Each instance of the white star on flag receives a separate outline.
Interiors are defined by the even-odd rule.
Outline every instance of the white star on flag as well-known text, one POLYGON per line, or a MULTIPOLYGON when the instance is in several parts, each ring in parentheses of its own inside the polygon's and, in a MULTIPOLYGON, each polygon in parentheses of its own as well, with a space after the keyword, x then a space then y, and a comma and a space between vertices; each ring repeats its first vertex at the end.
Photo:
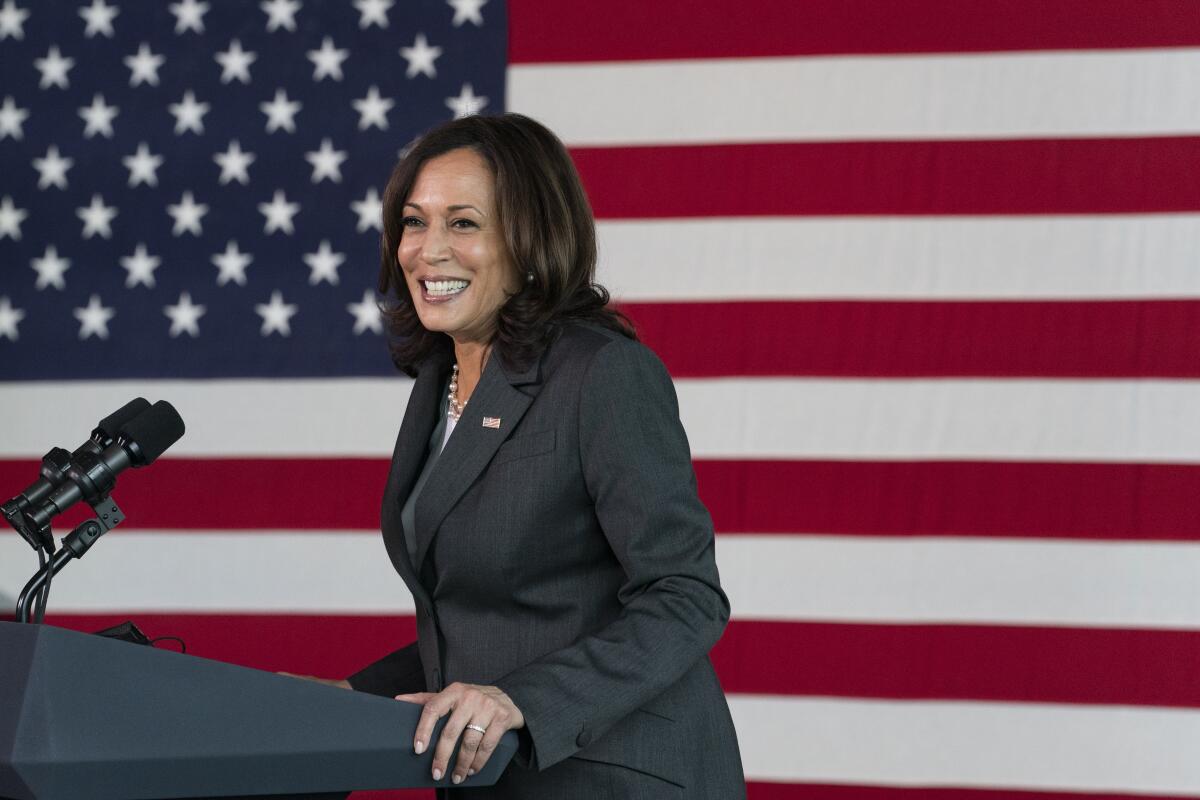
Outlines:
POLYGON ((38 189, 44 190, 52 185, 60 189, 68 188, 66 174, 73 164, 73 159, 65 158, 61 156, 56 145, 51 144, 48 148, 45 158, 34 158, 31 163, 39 173, 38 189))
POLYGON ((462 118, 477 114, 488 104, 488 97, 476 96, 470 83, 464 83, 458 96, 445 99, 446 105, 453 111, 456 119, 462 118))
POLYGON ((360 335, 368 330, 376 334, 383 333, 382 315, 374 292, 369 289, 365 289, 361 302, 347 304, 346 309, 356 318, 353 329, 354 335, 360 335))
POLYGON ((4 6, 0 8, 0 40, 4 40, 10 36, 19 40, 24 38, 23 23, 28 17, 30 12, 16 6, 14 0, 5 0, 4 6))
POLYGON ((313 81, 319 81, 326 77, 331 77, 337 81, 343 80, 342 63, 349 57, 349 50, 335 48, 331 37, 326 36, 323 40, 321 48, 317 50, 309 50, 307 56, 314 65, 313 81))
POLYGON ((113 20, 119 13, 119 8, 106 5, 103 0, 93 0, 91 6, 79 9, 79 15, 86 21, 85 38, 93 38, 98 32, 109 38, 114 36, 113 20))
POLYGON ((366 97, 352 101, 352 106, 361 114, 358 126, 359 130, 366 130, 373 125, 384 131, 388 128, 387 113, 396 104, 389 98, 382 98, 376 85, 371 85, 366 97))
POLYGON ((248 166, 256 159, 255 154, 242 151, 237 140, 232 140, 226 151, 214 154, 214 161, 221 167, 220 184, 224 185, 234 180, 243 185, 249 184, 248 166))
POLYGON ((262 317, 263 321, 260 332, 264 337, 276 332, 285 337, 290 336, 290 318, 296 314, 298 310, 297 305, 284 303, 280 290, 274 290, 268 304, 259 304, 255 306, 256 312, 262 317))
POLYGON ((284 190, 275 190, 271 203, 261 203, 256 206, 266 219, 264 226, 264 233, 269 234, 280 230, 289 235, 294 233, 292 217, 299 212, 301 206, 297 203, 288 203, 284 190))
POLYGON ((94 335, 101 339, 107 339, 109 334, 108 323, 116 313, 112 307, 104 307, 98 294, 92 294, 86 307, 74 308, 74 316, 80 322, 79 339, 84 340, 94 335))
POLYGON ((309 285, 315 285, 324 280, 333 285, 337 285, 339 281, 338 269, 345 260, 345 254, 332 252, 329 240, 322 240, 316 253, 304 254, 303 259, 310 269, 309 285))
POLYGON ((277 88, 273 101, 260 103, 259 108, 268 118, 266 125, 266 132, 271 133, 281 128, 290 133, 295 131, 294 115, 303 107, 299 101, 289 101, 284 88, 277 88))
POLYGON ((436 78, 435 60, 443 53, 442 47, 430 46, 424 33, 418 33, 413 45, 409 47, 401 47, 399 51, 402 56, 408 63, 406 78, 412 78, 419 74, 423 74, 431 78, 436 78))
POLYGON ((85 122, 84 138, 91 138, 98 133, 107 138, 112 138, 113 134, 112 122, 119 112, 118 107, 107 105, 102 95, 98 93, 94 95, 91 106, 79 108, 79 114, 85 122))
POLYGON ((14 99, 10 96, 6 96, 0 108, 0 141, 7 136, 11 136, 18 141, 23 138, 23 121, 29 117, 29 110, 16 107, 14 99))
POLYGON ((138 243, 133 256, 125 256, 120 259, 120 264, 128 272, 125 283, 126 288, 132 288, 138 285, 143 285, 151 289, 155 286, 154 272, 161 264, 161 258, 148 254, 145 244, 138 243))
POLYGON ((272 32, 282 27, 293 33, 296 29, 295 15, 301 7, 301 3, 296 0, 267 0, 259 5, 262 11, 268 15, 267 31, 272 32))
POLYGON ((368 28, 371 24, 375 24, 385 29, 389 26, 387 12, 394 4, 394 0, 354 0, 353 6, 360 12, 359 28, 364 29, 368 28))
POLYGON ((34 64, 41 74, 39 88, 44 89, 54 86, 65 89, 69 87, 68 71, 74 66, 74 59, 62 56, 58 47, 52 44, 49 49, 46 57, 35 59, 34 64))
POLYGON ((197 2, 197 0, 182 0, 182 2, 173 3, 169 5, 170 12, 176 16, 177 20, 174 32, 178 35, 190 30, 200 34, 204 33, 203 15, 211 8, 207 2, 197 2))
POLYGON ((482 26, 484 23, 481 11, 482 6, 486 4, 487 0, 447 0, 448 4, 454 9, 453 26, 458 27, 468 21, 477 26, 482 26))
POLYGON ((213 58, 222 66, 221 82, 225 84, 237 80, 248 85, 251 81, 249 67, 257 58, 256 53, 243 50, 239 40, 233 39, 227 51, 217 52, 213 58))
POLYGON ((146 143, 140 142, 135 155, 123 157, 122 162, 129 171, 128 187, 134 187, 143 183, 151 187, 158 186, 156 170, 164 161, 163 156, 151 154, 146 143))
POLYGON ((197 102, 193 90, 186 90, 181 102, 168 105, 169 112, 176 117, 175 134, 180 135, 186 131, 190 131, 200 135, 204 134, 203 117, 210 109, 210 104, 197 102))
POLYGON ((322 140, 320 150, 307 152, 305 158, 313 166, 312 182, 317 183, 326 178, 336 183, 340 183, 342 179, 340 167, 347 157, 346 151, 334 151, 330 139, 326 138, 322 140))
POLYGON ((64 273, 70 266, 70 260, 60 257, 54 245, 47 245, 42 258, 35 258, 31 260, 31 266, 37 273, 35 288, 39 291, 51 286, 59 290, 65 289, 64 273))
POLYGON ((25 312, 21 309, 12 307, 10 300, 7 296, 0 296, 0 335, 12 341, 18 341, 18 325, 25 316, 25 312))
POLYGON ((363 200, 351 202, 351 208, 358 216, 356 231, 361 233, 373 228, 378 231, 382 231, 382 201, 375 187, 369 187, 363 200))
POLYGON ((131 71, 130 86, 135 87, 144 82, 154 86, 159 84, 158 70, 165 61, 165 57, 161 55, 156 55, 152 53, 148 44, 142 42, 136 55, 125 57, 123 61, 131 71))
POLYGON ((174 225, 172 231, 173 236, 181 236, 185 231, 197 236, 202 236, 201 218, 208 213, 208 206, 204 204, 199 204, 195 202, 192 192, 186 190, 182 195, 180 203, 168 205, 167 212, 174 220, 174 225))
POLYGON ((77 215, 84 223, 82 234, 83 238, 89 239, 98 234, 105 239, 111 238, 112 234, 111 223, 118 213, 118 209, 114 206, 106 206, 100 194, 94 194, 89 206, 76 209, 77 215))
POLYGON ((173 339, 185 332, 194 339, 199 336, 198 320, 206 313, 205 305, 194 305, 188 292, 184 291, 180 293, 178 302, 174 305, 163 306, 163 313, 171 320, 169 334, 173 339))
POLYGON ((222 253, 212 255, 211 262, 218 268, 217 285, 222 287, 231 280, 240 285, 246 285, 246 269, 253 259, 252 255, 239 252, 237 242, 232 240, 227 243, 226 250, 222 253))
POLYGON ((6 195, 0 201, 0 240, 7 236, 15 240, 21 240, 20 223, 28 217, 28 212, 23 209, 15 207, 12 198, 6 195))

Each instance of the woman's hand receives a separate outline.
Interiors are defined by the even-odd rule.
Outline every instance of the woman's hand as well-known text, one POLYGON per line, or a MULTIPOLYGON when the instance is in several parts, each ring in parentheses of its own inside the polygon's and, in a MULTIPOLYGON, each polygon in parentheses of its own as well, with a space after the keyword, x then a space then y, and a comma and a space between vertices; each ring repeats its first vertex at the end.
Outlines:
POLYGON ((524 716, 507 695, 497 687, 452 683, 439 693, 418 693, 397 695, 395 699, 424 705, 414 740, 414 751, 419 754, 426 749, 438 719, 450 713, 437 743, 432 766, 433 780, 440 780, 445 773, 454 745, 462 734, 462 743, 452 780, 455 785, 482 769, 505 732, 525 727, 524 716))
POLYGON ((325 679, 312 676, 295 674, 281 671, 276 673, 280 675, 302 679, 349 690, 352 688, 349 682, 343 679, 325 679))

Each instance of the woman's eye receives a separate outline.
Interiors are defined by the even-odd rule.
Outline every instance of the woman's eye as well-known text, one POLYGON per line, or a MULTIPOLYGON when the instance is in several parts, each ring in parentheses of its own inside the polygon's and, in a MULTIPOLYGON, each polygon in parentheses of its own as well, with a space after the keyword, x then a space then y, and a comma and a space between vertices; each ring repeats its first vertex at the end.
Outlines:
POLYGON ((479 226, 474 221, 467 219, 456 219, 450 224, 457 229, 464 229, 475 228, 479 226))
POLYGON ((424 223, 418 218, 409 216, 402 219, 402 226, 407 228, 412 227, 419 227, 424 223))

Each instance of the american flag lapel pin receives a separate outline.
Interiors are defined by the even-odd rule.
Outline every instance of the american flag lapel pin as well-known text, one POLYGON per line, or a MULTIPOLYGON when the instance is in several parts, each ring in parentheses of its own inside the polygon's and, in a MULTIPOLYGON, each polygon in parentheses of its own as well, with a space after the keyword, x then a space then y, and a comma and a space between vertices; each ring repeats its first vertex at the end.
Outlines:
POLYGON ((484 428, 499 429, 501 424, 501 418, 486 416, 482 420, 482 425, 484 428))

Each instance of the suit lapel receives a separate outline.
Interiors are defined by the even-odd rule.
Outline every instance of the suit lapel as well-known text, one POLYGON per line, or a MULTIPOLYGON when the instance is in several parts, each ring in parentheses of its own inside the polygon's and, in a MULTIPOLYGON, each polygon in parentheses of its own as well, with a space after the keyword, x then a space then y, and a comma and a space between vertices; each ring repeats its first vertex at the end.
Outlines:
POLYGON ((537 382, 540 371, 537 363, 526 372, 512 373, 504 368, 497 354, 493 354, 486 365, 479 382, 417 501, 415 512, 417 547, 415 570, 419 573, 432 542, 443 520, 492 459, 497 450, 515 429, 536 395, 535 391, 526 392, 516 387, 537 382), (484 418, 499 421, 499 427, 484 427, 484 418))
POLYGON ((442 389, 449 371, 450 359, 448 354, 438 352, 422 362, 412 389, 398 437, 384 494, 381 513, 381 527, 386 548, 396 569, 414 593, 425 594, 408 553, 401 517, 401 509, 423 465, 430 437, 436 424, 442 389))

